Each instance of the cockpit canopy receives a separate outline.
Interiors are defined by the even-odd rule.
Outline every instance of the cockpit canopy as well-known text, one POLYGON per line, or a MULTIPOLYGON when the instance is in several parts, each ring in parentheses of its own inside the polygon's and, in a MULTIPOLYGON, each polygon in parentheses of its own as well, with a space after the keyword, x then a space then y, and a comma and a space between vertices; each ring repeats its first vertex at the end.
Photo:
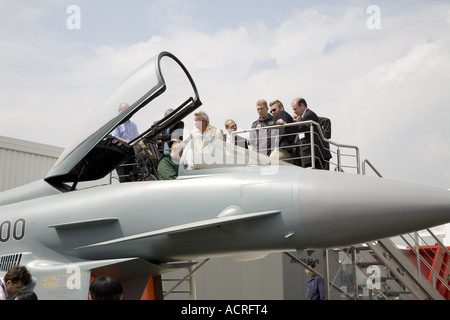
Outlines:
POLYGON ((185 67, 174 55, 168 52, 163 52, 149 60, 137 69, 98 106, 60 157, 44 180, 56 186, 66 183, 73 183, 73 189, 78 182, 102 179, 121 163, 138 143, 143 140, 151 140, 166 129, 180 121, 199 107, 201 103, 195 83, 185 67), (118 139, 111 135, 114 129, 129 120, 135 122, 138 129, 138 135, 130 141, 118 139), (125 102, 127 107, 119 111, 119 106, 125 102), (167 109, 174 109, 170 113, 166 114, 167 109))

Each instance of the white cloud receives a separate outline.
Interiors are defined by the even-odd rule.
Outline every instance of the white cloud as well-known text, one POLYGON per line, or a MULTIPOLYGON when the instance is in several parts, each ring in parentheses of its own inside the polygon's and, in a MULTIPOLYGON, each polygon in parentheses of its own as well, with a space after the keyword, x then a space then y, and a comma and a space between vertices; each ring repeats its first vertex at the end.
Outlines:
POLYGON ((445 59, 440 52, 441 49, 439 44, 435 43, 419 43, 412 48, 406 55, 387 65, 382 65, 373 71, 377 88, 385 86, 396 86, 409 79, 415 79, 430 74, 433 70, 442 66, 441 63, 446 63, 445 59))

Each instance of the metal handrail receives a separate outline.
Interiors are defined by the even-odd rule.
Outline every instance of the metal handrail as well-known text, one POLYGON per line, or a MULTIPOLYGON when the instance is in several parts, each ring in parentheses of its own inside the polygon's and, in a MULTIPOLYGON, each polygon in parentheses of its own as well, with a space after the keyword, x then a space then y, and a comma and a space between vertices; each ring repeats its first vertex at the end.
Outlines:
MULTIPOLYGON (((449 291, 450 287, 447 283, 437 272, 423 257, 420 253, 418 249, 418 244, 415 249, 414 246, 410 244, 409 243, 403 235, 400 237, 409 245, 411 250, 415 253, 417 258, 422 262, 433 275, 433 279, 437 278, 449 291)), ((435 280, 433 282, 433 286, 436 290, 436 285, 435 280)), ((420 272, 420 264, 418 264, 418 272, 420 272)))
POLYGON ((382 176, 369 160, 365 159, 362 163, 362 174, 365 175, 366 175, 365 166, 366 164, 369 165, 372 170, 380 177, 382 177, 382 176))
POLYGON ((170 289, 163 294, 164 297, 168 296, 169 294, 174 293, 176 288, 179 286, 190 277, 207 262, 212 258, 207 258, 193 268, 191 269, 190 267, 189 271, 190 272, 186 275, 181 279, 179 279, 177 283, 170 289))
MULTIPOLYGON (((332 153, 337 155, 337 161, 336 166, 338 171, 343 171, 342 158, 343 154, 341 152, 341 148, 355 149, 356 165, 357 174, 361 174, 360 161, 360 154, 358 146, 337 143, 337 142, 327 139, 324 135, 320 124, 316 122, 311 120, 304 121, 289 123, 282 125, 276 125, 265 127, 254 128, 236 131, 232 132, 232 140, 236 134, 249 133, 254 131, 265 130, 270 130, 283 128, 290 127, 305 126, 309 125, 311 130, 295 133, 287 133, 283 135, 276 135, 270 138, 275 138, 283 136, 290 136, 301 133, 309 133, 311 138, 311 160, 315 159, 315 150, 314 146, 317 145, 315 140, 317 139, 315 134, 318 133, 320 138, 318 142, 326 142, 333 146, 337 148, 337 151, 335 152, 330 149, 327 149, 332 153), (315 132, 313 126, 316 126, 318 130, 315 132)), ((312 168, 315 168, 315 161, 311 161, 312 168)), ((295 158, 291 158, 288 160, 299 159, 302 157, 297 157, 295 158)), ((290 147, 300 146, 300 144, 292 145, 290 147)))
POLYGON ((441 247, 446 251, 446 253, 450 255, 450 250, 443 244, 439 238, 437 238, 435 234, 428 228, 426 229, 430 234, 436 241, 440 246, 441 247))

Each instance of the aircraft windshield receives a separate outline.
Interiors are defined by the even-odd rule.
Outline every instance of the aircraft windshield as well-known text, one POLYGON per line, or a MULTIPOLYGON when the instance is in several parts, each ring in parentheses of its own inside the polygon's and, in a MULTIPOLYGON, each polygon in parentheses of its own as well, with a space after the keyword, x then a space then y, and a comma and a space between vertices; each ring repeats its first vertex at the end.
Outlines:
POLYGON ((189 141, 184 149, 180 162, 180 167, 179 176, 183 175, 198 174, 198 170, 205 170, 205 174, 210 170, 215 173, 220 172, 216 169, 228 169, 240 167, 268 166, 276 170, 276 165, 289 165, 288 163, 281 161, 277 158, 272 158, 262 154, 244 148, 236 145, 233 145, 222 140, 212 139, 211 137, 203 135, 199 135, 189 141))

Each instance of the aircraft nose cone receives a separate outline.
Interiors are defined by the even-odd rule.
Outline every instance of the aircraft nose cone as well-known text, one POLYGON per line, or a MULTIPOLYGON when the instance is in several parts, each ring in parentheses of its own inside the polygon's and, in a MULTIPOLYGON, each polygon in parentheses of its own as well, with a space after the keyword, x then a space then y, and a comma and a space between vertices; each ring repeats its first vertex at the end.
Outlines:
POLYGON ((304 241, 309 248, 326 248, 344 246, 383 238, 420 230, 450 222, 450 191, 380 178, 318 170, 306 170, 300 181, 299 193, 301 222, 304 241))

